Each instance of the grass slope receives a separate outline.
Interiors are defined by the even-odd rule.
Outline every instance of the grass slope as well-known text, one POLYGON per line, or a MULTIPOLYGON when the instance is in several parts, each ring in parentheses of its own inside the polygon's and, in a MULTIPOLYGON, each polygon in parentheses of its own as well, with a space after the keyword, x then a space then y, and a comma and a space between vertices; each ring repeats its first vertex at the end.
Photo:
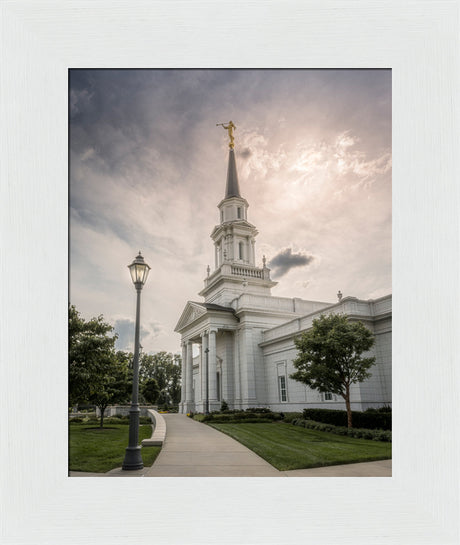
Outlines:
POLYGON ((209 424, 214 428, 234 438, 263 458, 280 471, 343 464, 372 461, 391 458, 391 443, 345 437, 299 427, 283 423, 242 423, 238 424, 209 424))
MULTIPOLYGON (((69 469, 73 471, 96 472, 104 473, 122 465, 129 438, 129 426, 125 424, 111 424, 101 429, 97 425, 93 426, 83 423, 70 423, 69 428, 69 469)), ((151 466, 159 453, 162 447, 144 447, 140 450, 145 468, 151 466)), ((139 442, 151 436, 152 430, 151 425, 141 425, 139 432, 139 442)))

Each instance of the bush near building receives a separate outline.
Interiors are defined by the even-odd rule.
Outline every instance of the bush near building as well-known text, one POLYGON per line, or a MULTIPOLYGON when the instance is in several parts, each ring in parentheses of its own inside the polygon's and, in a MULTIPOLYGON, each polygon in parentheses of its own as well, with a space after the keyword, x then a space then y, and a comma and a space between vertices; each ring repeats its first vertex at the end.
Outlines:
MULTIPOLYGON (((390 408, 385 407, 380 409, 372 409, 364 412, 352 411, 353 424, 353 428, 377 429, 384 430, 392 430, 392 416, 390 408)), ((343 410, 317 409, 304 409, 302 418, 336 426, 347 426, 347 411, 343 410)))
POLYGON ((204 416, 201 420, 202 422, 213 423, 251 423, 270 422, 282 420, 283 416, 281 413, 275 413, 267 408, 249 408, 244 411, 242 410, 232 410, 216 411, 204 416))
POLYGON ((335 425, 316 422, 311 420, 299 418, 294 420, 291 424, 308 429, 330 433, 338 435, 352 437, 358 439, 365 439, 386 442, 392 442, 392 435, 390 430, 355 428, 350 428, 347 426, 333 426, 335 425))

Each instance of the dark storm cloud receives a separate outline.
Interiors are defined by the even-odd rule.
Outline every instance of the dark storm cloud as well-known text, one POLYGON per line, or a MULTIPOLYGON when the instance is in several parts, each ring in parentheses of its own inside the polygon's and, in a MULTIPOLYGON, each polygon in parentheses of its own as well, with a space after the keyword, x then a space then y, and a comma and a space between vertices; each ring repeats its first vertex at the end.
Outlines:
POLYGON ((238 155, 240 157, 244 159, 251 157, 252 153, 253 152, 249 149, 251 148, 245 148, 239 152, 238 155))
MULTIPOLYGON (((233 95, 231 88, 241 76, 236 73, 229 75, 228 71, 124 70, 72 70, 70 77, 70 92, 69 101, 71 121, 70 140, 72 175, 71 183, 79 183, 75 173, 79 165, 85 165, 93 175, 99 173, 107 176, 121 184, 130 186, 138 191, 141 186, 162 190, 163 186, 180 187, 193 170, 197 168, 197 152, 204 131, 210 136, 210 141, 222 141, 223 134, 209 121, 209 117, 216 122, 227 120, 229 107, 219 104, 220 97, 228 91, 229 97, 233 95), (209 96, 206 92, 210 90, 218 94, 209 96)), ((81 193, 86 202, 93 200, 91 195, 81 193)))
POLYGON ((280 277, 284 275, 293 268, 304 266, 309 264, 314 258, 314 257, 303 252, 293 253, 291 248, 282 249, 274 258, 272 258, 268 265, 272 269, 274 277, 280 277))

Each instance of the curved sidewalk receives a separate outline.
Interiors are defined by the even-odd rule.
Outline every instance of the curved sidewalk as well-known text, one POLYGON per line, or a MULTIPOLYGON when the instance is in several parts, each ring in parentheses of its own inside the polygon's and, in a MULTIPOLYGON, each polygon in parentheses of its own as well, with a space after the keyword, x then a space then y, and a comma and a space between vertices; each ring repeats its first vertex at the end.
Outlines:
POLYGON ((356 476, 361 477, 391 477, 391 460, 314 468, 289 471, 279 471, 253 452, 232 438, 210 427, 181 414, 165 414, 166 428, 166 440, 158 457, 152 467, 144 469, 143 476, 148 477, 293 477, 321 477, 325 476, 336 477, 356 476))
POLYGON ((165 414, 166 430, 166 438, 161 451, 152 467, 147 469, 144 474, 145 477, 184 477, 188 476, 199 477, 273 477, 282 476, 280 472, 267 462, 235 440, 224 434, 210 427, 181 414, 165 414))

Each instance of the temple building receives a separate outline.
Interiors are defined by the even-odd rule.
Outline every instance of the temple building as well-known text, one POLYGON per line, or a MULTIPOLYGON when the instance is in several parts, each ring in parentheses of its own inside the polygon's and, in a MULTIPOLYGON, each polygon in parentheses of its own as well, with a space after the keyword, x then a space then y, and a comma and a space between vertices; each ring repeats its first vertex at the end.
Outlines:
POLYGON ((211 232, 215 253, 214 271, 209 270, 204 282, 204 287, 199 294, 204 301, 188 301, 174 330, 181 335, 182 353, 182 391, 179 409, 181 413, 219 410, 224 399, 232 410, 253 407, 267 407, 275 411, 291 412, 314 407, 345 409, 345 404, 342 398, 332 394, 318 392, 289 377, 295 370, 292 363, 297 354, 293 338, 312 327, 313 320, 323 314, 339 313, 348 315, 350 319, 362 321, 375 335, 376 341, 369 355, 376 355, 376 363, 371 369, 372 377, 361 384, 352 385, 351 404, 354 411, 391 404, 391 341, 392 301, 391 294, 374 300, 360 300, 354 297, 342 297, 340 293, 335 303, 271 296, 271 290, 277 283, 271 280, 265 257, 260 267, 255 262, 255 246, 258 230, 248 220, 248 202, 241 195, 238 180, 232 133, 234 126, 231 121, 227 127, 230 138, 227 177, 224 199, 218 204, 219 222, 211 232), (194 357, 193 344, 198 346, 198 354, 194 357))

